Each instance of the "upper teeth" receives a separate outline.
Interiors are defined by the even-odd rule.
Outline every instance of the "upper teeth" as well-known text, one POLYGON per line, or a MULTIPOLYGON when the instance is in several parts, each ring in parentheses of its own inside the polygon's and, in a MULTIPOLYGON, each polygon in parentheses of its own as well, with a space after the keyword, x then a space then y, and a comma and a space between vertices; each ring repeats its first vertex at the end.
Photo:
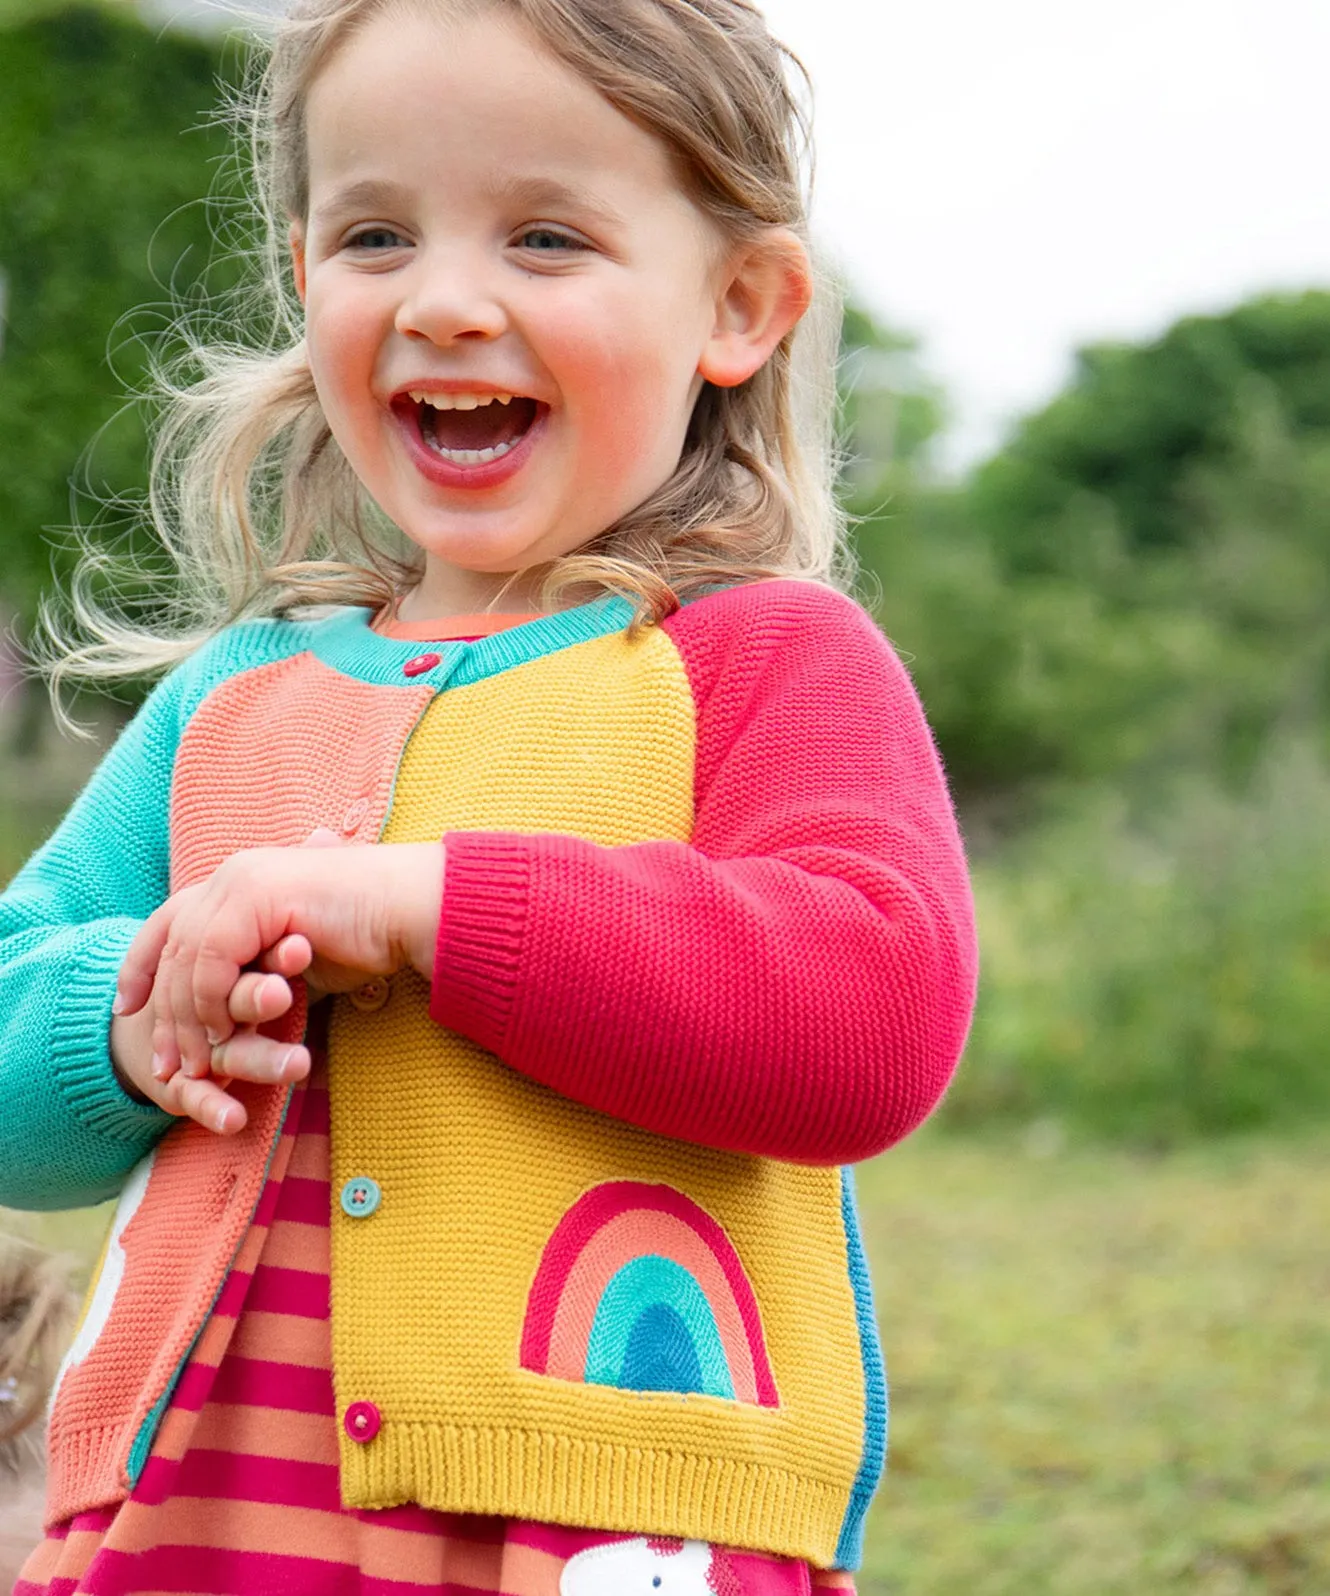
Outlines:
POLYGON ((438 393, 412 389, 408 395, 414 402, 423 403, 442 410, 450 409, 469 410, 496 402, 506 405, 511 402, 513 395, 508 393, 438 393))

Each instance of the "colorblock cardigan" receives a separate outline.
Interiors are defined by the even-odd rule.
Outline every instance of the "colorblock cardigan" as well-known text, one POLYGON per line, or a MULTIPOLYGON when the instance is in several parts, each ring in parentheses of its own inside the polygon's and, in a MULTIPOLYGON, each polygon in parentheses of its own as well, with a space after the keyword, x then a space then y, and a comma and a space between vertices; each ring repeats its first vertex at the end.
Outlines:
POLYGON ((126 1098, 106 1055, 114 979, 131 938, 152 908, 242 847, 296 844, 321 824, 359 842, 445 841, 447 874, 433 980, 408 971, 332 1001, 328 1032, 333 1192, 333 1346, 343 1500, 363 1508, 401 1504, 712 1541, 852 1568, 885 1451, 886 1389, 847 1165, 905 1136, 936 1104, 960 1054, 972 1007, 977 956, 963 853, 935 751, 908 677, 876 627, 853 602, 812 583, 777 580, 710 594, 632 640, 623 601, 607 598, 476 641, 425 648, 378 636, 366 611, 232 626, 159 684, 50 840, 0 897, 0 1203, 70 1207, 121 1193, 102 1261, 52 1406, 50 1519, 122 1499, 143 1467, 155 1428, 252 1218, 277 1140, 288 1091, 237 1084, 249 1124, 226 1140, 126 1098))

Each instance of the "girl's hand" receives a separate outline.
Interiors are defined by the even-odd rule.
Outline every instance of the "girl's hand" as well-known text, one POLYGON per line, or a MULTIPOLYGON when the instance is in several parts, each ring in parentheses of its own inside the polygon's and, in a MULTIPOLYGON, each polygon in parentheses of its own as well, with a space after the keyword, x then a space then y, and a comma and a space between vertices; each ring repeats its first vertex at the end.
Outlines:
POLYGON ((299 1080, 308 1073, 311 1061, 307 1048, 264 1037, 257 1028, 286 1014, 295 998, 291 985, 309 959, 309 947, 302 937, 287 938, 261 959, 262 969, 241 974, 228 998, 228 1015, 236 1028, 228 1041, 215 1050, 216 1078, 197 1079, 178 1071, 163 1081, 152 1072, 151 1050, 155 1013, 150 1006, 132 1016, 117 1016, 112 1020, 110 1044, 113 1062, 122 1087, 138 1100, 155 1103, 175 1115, 192 1118, 215 1133, 232 1134, 242 1129, 247 1119, 243 1105, 227 1094, 226 1083, 233 1079, 272 1084, 299 1080))
POLYGON ((115 1013, 132 1016, 153 1000, 153 1070, 159 1080, 169 1080, 178 1068, 188 1077, 201 1078, 212 1068, 213 1048, 231 1038, 235 1027, 227 1000, 246 968, 290 937, 296 950, 307 944, 316 985, 323 990, 348 990, 375 974, 392 974, 407 964, 431 974, 442 895, 444 851, 440 843, 251 849, 230 856, 207 880, 176 893, 145 922, 126 955, 119 974, 115 1013))

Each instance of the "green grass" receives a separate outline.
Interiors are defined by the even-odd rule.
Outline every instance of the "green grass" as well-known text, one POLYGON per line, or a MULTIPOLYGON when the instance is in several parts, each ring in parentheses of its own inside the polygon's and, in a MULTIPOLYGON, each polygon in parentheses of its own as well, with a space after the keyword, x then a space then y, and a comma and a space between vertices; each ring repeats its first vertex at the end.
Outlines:
MULTIPOLYGON (((1058 1151, 1043 1128, 1013 1143, 971 1142, 930 1129, 860 1172, 860 1197, 891 1375, 893 1411, 889 1473, 872 1513, 861 1596, 1319 1596, 1330 1590, 1330 1262, 1324 1231, 1330 1208, 1330 1142, 1231 1142, 1152 1157, 1096 1150, 1058 1151)), ((103 1209, 91 1215, 0 1215, 0 1225, 90 1257, 107 1219, 103 1209)))
POLYGON ((930 1129, 861 1172, 860 1191, 892 1386, 891 1457, 886 1481, 872 1513, 863 1596, 1146 1596, 1175 1591, 1207 1596, 1322 1596, 1330 1590, 1330 1312, 1330 1144, 1232 1143, 1153 1158, 1101 1151, 1057 1152, 1038 1130, 1025 1145, 970 1144, 930 1129))

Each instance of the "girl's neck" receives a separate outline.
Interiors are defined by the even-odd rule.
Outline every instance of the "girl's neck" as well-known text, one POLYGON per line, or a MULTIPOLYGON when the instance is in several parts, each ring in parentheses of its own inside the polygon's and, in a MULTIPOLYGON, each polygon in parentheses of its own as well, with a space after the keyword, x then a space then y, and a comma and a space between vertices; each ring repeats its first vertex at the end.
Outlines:
POLYGON ((537 601, 539 582, 525 572, 511 574, 472 572, 450 567, 439 570, 428 564, 420 582, 400 598, 395 607, 395 619, 412 626, 461 616, 490 615, 532 615, 544 609, 537 601))

